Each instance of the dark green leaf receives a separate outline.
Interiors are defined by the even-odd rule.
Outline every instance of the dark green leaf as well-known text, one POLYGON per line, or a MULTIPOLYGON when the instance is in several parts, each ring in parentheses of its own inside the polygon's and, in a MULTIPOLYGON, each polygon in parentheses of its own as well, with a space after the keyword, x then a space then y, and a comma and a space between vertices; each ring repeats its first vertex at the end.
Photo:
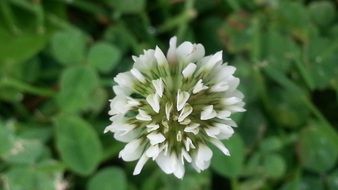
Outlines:
POLYGON ((318 124, 315 126, 311 126, 304 129, 301 133, 299 144, 299 150, 298 148, 300 160, 303 166, 308 169, 312 171, 319 172, 324 172, 332 168, 336 163, 338 155, 338 150, 337 146, 338 144, 337 140, 332 138, 326 131, 322 130, 320 125, 318 124))
POLYGON ((277 154, 273 154, 269 155, 266 155, 264 159, 263 168, 264 166, 264 172, 267 177, 275 178, 279 178, 283 176, 286 170, 286 165, 282 157, 277 154))
POLYGON ((69 169, 81 175, 88 175, 92 173, 96 168, 102 158, 102 147, 96 132, 92 129, 91 125, 80 118, 73 116, 59 116, 56 121, 56 145, 62 159, 69 169))
POLYGON ((111 167, 110 168, 106 168, 97 172, 89 181, 88 185, 87 186, 87 190, 126 190, 127 188, 127 180, 124 171, 119 168, 111 167))
POLYGON ((3 123, 0 120, 0 137, 1 141, 0 146, 0 157, 4 157, 2 156, 10 152, 10 150, 14 145, 14 136, 11 130, 7 128, 7 126, 3 123))
POLYGON ((70 67, 65 70, 61 77, 60 86, 61 88, 57 98, 59 105, 63 111, 68 112, 77 112, 81 111, 86 110, 91 103, 93 97, 91 96, 94 92, 98 85, 98 78, 96 72, 92 68, 85 66, 78 66, 74 67, 70 67))
POLYGON ((119 49, 113 45, 108 43, 102 42, 96 44, 89 50, 88 61, 88 62, 100 71, 103 72, 110 72, 119 62, 121 58, 121 53, 119 49))
POLYGON ((309 6, 309 12, 312 19, 318 26, 327 26, 333 22, 335 18, 336 10, 335 5, 330 1, 313 1, 309 6))
POLYGON ((58 61, 62 64, 67 65, 73 65, 81 63, 84 59, 86 40, 85 36, 80 31, 74 30, 68 30, 64 31, 58 32, 53 35, 51 39, 51 52, 56 59, 58 61))
POLYGON ((225 177, 229 177, 233 178, 237 177, 241 174, 243 165, 244 157, 244 144, 240 136, 239 135, 235 135, 225 142, 225 146, 229 149, 231 156, 226 156, 221 152, 218 150, 214 149, 214 155, 211 164, 212 169, 213 169, 218 173, 224 176, 225 177))
POLYGON ((36 140, 32 140, 20 139, 16 138, 14 143, 11 149, 8 153, 4 155, 4 159, 8 162, 14 164, 32 164, 37 162, 40 157, 41 157, 44 150, 44 147, 42 143, 36 140))
POLYGON ((40 34, 29 32, 22 32, 24 33, 18 35, 14 35, 9 33, 5 30, 0 27, 0 42, 1 40, 0 47, 0 69, 1 71, 2 64, 8 63, 14 65, 25 61, 29 59, 35 55, 44 48, 45 45, 48 37, 46 34, 40 34))

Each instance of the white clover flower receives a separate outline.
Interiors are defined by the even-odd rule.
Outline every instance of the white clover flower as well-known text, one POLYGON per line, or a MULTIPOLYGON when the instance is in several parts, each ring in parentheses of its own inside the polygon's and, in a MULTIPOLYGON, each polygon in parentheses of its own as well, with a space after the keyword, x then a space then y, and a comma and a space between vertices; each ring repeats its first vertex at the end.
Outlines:
POLYGON ((170 40, 170 46, 166 56, 159 47, 145 51, 140 57, 133 56, 134 64, 130 71, 118 74, 113 80, 117 83, 113 88, 116 95, 110 102, 110 113, 112 124, 106 127, 105 131, 114 133, 114 138, 127 144, 119 154, 119 157, 126 161, 133 161, 138 160, 133 175, 139 174, 147 161, 152 158, 166 174, 172 174, 181 179, 184 175, 186 162, 191 163, 198 173, 208 168, 212 157, 212 151, 206 144, 212 143, 228 157, 230 153, 220 140, 228 139, 233 135, 236 124, 230 117, 232 113, 244 111, 243 94, 237 90, 239 79, 233 76, 236 68, 223 63, 221 51, 206 57, 203 45, 184 42, 176 47, 177 38, 173 36, 170 40))

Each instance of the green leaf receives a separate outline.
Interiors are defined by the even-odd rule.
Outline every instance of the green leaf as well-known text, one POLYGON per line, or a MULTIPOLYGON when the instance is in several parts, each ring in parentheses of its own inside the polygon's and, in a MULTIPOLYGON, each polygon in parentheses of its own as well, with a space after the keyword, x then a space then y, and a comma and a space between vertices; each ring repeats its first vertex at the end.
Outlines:
POLYGON ((320 124, 316 124, 319 126, 312 126, 308 127, 302 131, 300 135, 299 146, 299 157, 302 164, 306 168, 312 171, 321 173, 326 171, 332 168, 336 163, 338 155, 338 150, 337 146, 338 144, 337 140, 332 138, 326 131, 322 130, 320 124))
POLYGON ((5 124, 0 121, 0 137, 1 141, 0 146, 0 157, 1 157, 5 154, 9 152, 12 147, 14 143, 14 137, 12 132, 5 124))
MULTIPOLYGON (((203 174, 199 174, 194 172, 195 173, 189 173, 184 176, 184 180, 180 181, 178 189, 181 190, 185 190, 189 189, 193 190, 202 189, 210 189, 211 184, 210 175, 209 173, 204 172, 203 174)), ((174 189, 177 189, 176 185, 175 187, 174 185, 174 189)))
POLYGON ((0 71, 3 63, 8 63, 14 65, 25 61, 29 59, 35 55, 45 47, 47 41, 48 35, 44 34, 39 34, 27 31, 17 35, 10 34, 10 33, 0 27, 0 71))
POLYGON ((57 118, 56 123, 56 145, 62 159, 68 168, 74 172, 85 176, 90 174, 94 171, 101 160, 102 156, 102 147, 100 143, 99 139, 96 133, 93 129, 90 124, 78 117, 66 115, 64 115, 57 118))
POLYGON ((66 69, 62 74, 60 84, 61 88, 59 93, 57 97, 58 103, 62 110, 66 112, 77 112, 81 111, 86 110, 91 103, 92 99, 91 95, 93 94, 95 90, 98 86, 98 77, 94 69, 86 66, 77 66, 75 67, 71 67, 66 69))
POLYGON ((98 113, 107 105, 108 101, 108 95, 107 91, 103 88, 98 88, 92 93, 91 98, 91 100, 88 108, 93 111, 93 112, 98 113))
POLYGON ((266 138, 261 142, 260 147, 260 149, 264 152, 272 152, 277 151, 281 149, 283 145, 283 143, 280 138, 279 138, 275 136, 271 136, 266 138))
POLYGON ((141 12, 144 8, 146 3, 145 0, 104 0, 108 3, 114 7, 118 12, 125 13, 137 13, 141 12))
POLYGON ((212 169, 213 169, 218 173, 226 177, 234 178, 239 176, 241 174, 243 165, 244 157, 244 147, 245 149, 244 144, 240 136, 239 135, 235 135, 225 142, 225 146, 229 149, 231 156, 225 156, 221 151, 217 150, 214 147, 214 155, 211 164, 212 169))
POLYGON ((335 170, 334 170, 330 176, 329 175, 327 181, 328 187, 329 190, 334 190, 338 189, 338 169, 337 169, 335 170))
POLYGON ((286 168, 286 164, 282 157, 277 154, 273 154, 265 156, 263 164, 265 174, 269 177, 272 178, 280 178, 285 174, 286 168))
POLYGON ((273 27, 271 27, 266 34, 266 39, 264 40, 265 46, 263 49, 266 58, 269 64, 268 65, 284 72, 288 71, 291 65, 291 61, 289 60, 293 60, 300 55, 300 50, 296 45, 292 38, 286 35, 284 35, 273 27))
POLYGON ((54 57, 58 61, 62 64, 67 65, 71 65, 78 64, 84 61, 84 57, 86 45, 86 38, 82 32, 75 30, 67 30, 65 31, 58 32, 53 35, 51 39, 51 52, 54 57))
POLYGON ((127 188, 127 180, 124 171, 119 168, 114 167, 110 167, 99 171, 90 179, 88 184, 87 186, 87 190, 126 190, 127 188))
POLYGON ((320 26, 324 27, 329 25, 334 21, 336 12, 335 6, 332 2, 328 1, 313 1, 315 2, 311 2, 309 6, 309 12, 312 19, 318 26, 320 26))
POLYGON ((13 167, 2 176, 5 184, 7 184, 10 188, 10 190, 55 190, 56 183, 59 183, 60 178, 62 169, 59 168, 57 162, 49 160, 43 163, 34 166, 28 165, 22 165, 24 166, 16 165, 13 167))
POLYGON ((313 36, 310 41, 306 49, 306 54, 308 61, 304 63, 306 68, 308 69, 314 83, 315 87, 321 89, 325 88, 330 85, 330 83, 334 77, 336 77, 338 73, 338 68, 336 65, 338 61, 338 41, 331 41, 331 39, 321 37, 317 36, 313 36))
POLYGON ((301 178, 300 185, 302 190, 322 190, 326 189, 324 187, 323 181, 320 178, 316 177, 311 177, 303 176, 305 177, 301 178))
POLYGON ((89 64, 93 65, 95 68, 102 72, 110 72, 119 62, 121 58, 121 53, 119 49, 113 45, 108 43, 102 42, 98 43, 96 43, 89 51, 88 60, 89 64))
POLYGON ((44 148, 43 144, 39 141, 35 140, 19 139, 15 139, 15 141, 11 149, 8 153, 4 155, 4 161, 5 159, 8 163, 17 164, 31 164, 36 163, 41 156, 42 156, 44 149, 44 148))

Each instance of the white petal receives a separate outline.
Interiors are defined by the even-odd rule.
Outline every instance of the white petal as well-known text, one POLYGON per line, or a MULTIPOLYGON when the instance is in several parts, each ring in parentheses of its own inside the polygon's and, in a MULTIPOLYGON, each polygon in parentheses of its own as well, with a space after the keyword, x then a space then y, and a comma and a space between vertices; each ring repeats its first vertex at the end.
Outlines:
POLYGON ((133 82, 134 82, 131 74, 129 73, 131 72, 126 72, 122 73, 119 73, 114 79, 114 81, 118 84, 123 87, 132 88, 133 82))
POLYGON ((147 128, 147 132, 151 132, 158 129, 160 126, 156 124, 150 124, 146 126, 147 128))
POLYGON ((187 125, 191 123, 191 120, 189 118, 185 118, 183 121, 179 122, 181 125, 187 125))
POLYGON ((142 83, 145 83, 146 81, 145 77, 143 75, 138 69, 134 68, 132 68, 130 72, 131 72, 131 73, 136 79, 142 83))
POLYGON ((240 98, 234 97, 228 97, 230 98, 226 98, 222 100, 223 104, 228 105, 232 105, 238 103, 242 101, 240 98))
POLYGON ((181 122, 192 113, 193 109, 192 106, 188 105, 190 104, 185 104, 185 105, 180 114, 178 118, 178 122, 181 122))
POLYGON ((193 94, 195 94, 203 90, 209 89, 208 88, 208 87, 204 85, 202 79, 200 79, 193 88, 193 94))
POLYGON ((174 62, 176 59, 176 51, 177 37, 175 36, 171 38, 170 37, 169 44, 169 48, 167 53, 167 57, 170 62, 174 62))
POLYGON ((222 62, 222 51, 220 51, 218 52, 211 56, 211 57, 203 67, 203 69, 210 70, 213 68, 214 68, 214 67, 217 63, 222 62))
POLYGON ((192 76, 195 71, 197 67, 196 64, 192 63, 190 63, 183 69, 182 74, 184 78, 188 78, 192 76))
POLYGON ((219 112, 218 113, 217 118, 224 119, 224 118, 228 118, 231 114, 231 112, 226 110, 224 110, 219 112))
POLYGON ((123 114, 127 113, 130 109, 131 108, 139 105, 140 104, 139 101, 136 100, 130 97, 121 96, 117 96, 111 100, 110 101, 110 109, 108 113, 110 115, 123 114))
POLYGON ((220 82, 211 87, 210 91, 215 92, 223 92, 229 89, 229 86, 227 82, 223 81, 221 82, 220 82))
POLYGON ((178 90, 177 97, 177 109, 179 112, 182 108, 183 110, 183 108, 185 104, 188 100, 190 96, 191 95, 187 92, 178 90))
POLYGON ((163 65, 168 64, 167 60, 164 54, 161 49, 160 49, 157 45, 155 49, 155 53, 154 55, 157 61, 158 65, 163 65))
POLYGON ((213 138, 212 137, 209 141, 213 144, 219 149, 223 152, 222 153, 226 155, 226 156, 230 156, 229 150, 225 147, 223 143, 217 139, 213 138))
POLYGON ((149 157, 148 157, 144 154, 143 154, 137 163, 134 170, 133 175, 138 175, 141 171, 146 162, 148 161, 149 157))
POLYGON ((185 141, 184 139, 184 144, 187 151, 191 150, 190 149, 190 148, 195 149, 196 148, 193 143, 191 139, 188 137, 187 137, 185 141))
POLYGON ((131 107, 130 106, 126 106, 127 102, 126 98, 125 98, 121 96, 117 96, 115 97, 111 100, 110 101, 110 109, 108 113, 109 115, 124 114, 128 112, 131 107))
POLYGON ((220 139, 227 139, 231 137, 234 133, 234 132, 233 128, 227 125, 219 123, 217 123, 213 125, 218 128, 219 130, 220 128, 220 134, 216 136, 220 139))
POLYGON ((201 125, 197 123, 193 123, 191 124, 186 127, 185 127, 184 131, 186 132, 190 132, 194 134, 195 135, 197 135, 199 131, 199 126, 201 125))
POLYGON ((153 145, 155 146, 151 146, 146 150, 145 154, 149 157, 154 159, 152 160, 156 159, 156 158, 159 154, 161 150, 160 149, 158 145, 153 145))
POLYGON ((165 111, 166 117, 169 122, 170 119, 170 113, 172 109, 173 105, 172 103, 167 102, 165 106, 165 111))
POLYGON ((216 138, 216 136, 220 134, 220 132, 221 132, 219 128, 215 127, 210 127, 208 128, 204 128, 204 129, 208 136, 216 138))
POLYGON ((126 133, 115 132, 114 134, 114 138, 119 141, 122 142, 128 143, 137 138, 140 136, 140 132, 141 131, 133 129, 135 130, 132 130, 126 133))
POLYGON ((173 172, 176 177, 180 179, 182 179, 184 175, 185 171, 184 165, 180 162, 177 162, 176 166, 176 170, 173 172))
POLYGON ((173 173, 176 168, 176 164, 175 160, 173 160, 171 155, 166 155, 162 152, 161 152, 156 159, 156 162, 158 165, 162 170, 163 171, 167 174, 169 174, 173 173))
POLYGON ((229 126, 233 127, 237 127, 237 123, 230 118, 222 118, 222 123, 223 123, 229 126))
POLYGON ((112 125, 108 125, 110 126, 105 127, 104 132, 105 133, 109 132, 113 132, 114 128, 114 126, 112 125))
POLYGON ((189 60, 193 62, 195 62, 199 60, 203 57, 204 57, 205 53, 205 50, 203 45, 201 44, 194 44, 193 51, 191 53, 189 58, 190 58, 189 60))
POLYGON ((158 95, 156 94, 151 94, 147 96, 146 100, 152 108, 156 113, 159 113, 160 107, 159 100, 160 102, 159 98, 160 99, 158 95))
POLYGON ((115 95, 120 96, 129 96, 131 94, 132 90, 131 88, 123 87, 119 85, 115 85, 113 86, 113 90, 115 94, 115 95))
POLYGON ((192 160, 191 156, 188 154, 188 152, 183 149, 182 150, 182 162, 184 162, 183 158, 188 162, 190 163, 192 160))
POLYGON ((164 89, 164 85, 162 79, 160 78, 161 79, 153 80, 152 83, 156 91, 156 94, 160 97, 162 97, 164 89))
POLYGON ((217 112, 213 109, 213 105, 209 105, 209 106, 204 107, 202 113, 201 111, 201 115, 200 119, 203 120, 208 120, 213 118, 217 116, 217 112))
POLYGON ((211 160, 213 154, 210 148, 205 145, 200 143, 198 148, 197 153, 194 158, 195 165, 201 170, 204 170, 208 168, 210 164, 210 160, 211 160))
POLYGON ((148 134, 147 137, 150 141, 151 146, 152 145, 155 145, 161 143, 165 141, 165 137, 160 133, 153 133, 155 132, 148 134))
POLYGON ((152 69, 155 64, 156 60, 156 59, 154 55, 155 51, 152 49, 147 49, 149 50, 144 50, 144 54, 143 54, 138 57, 133 56, 133 59, 135 62, 133 66, 133 67, 138 69, 139 70, 144 72, 148 72, 151 67, 152 69))
POLYGON ((187 59, 187 57, 193 50, 193 44, 190 42, 186 41, 184 42, 178 46, 176 51, 177 55, 180 59, 187 59))
POLYGON ((121 158, 125 161, 133 161, 139 159, 143 151, 143 147, 141 145, 141 139, 136 139, 130 142, 120 151, 119 156, 121 158))
POLYGON ((138 113, 139 112, 137 116, 136 114, 136 119, 142 121, 151 121, 152 120, 151 116, 147 114, 144 110, 138 109, 138 113))

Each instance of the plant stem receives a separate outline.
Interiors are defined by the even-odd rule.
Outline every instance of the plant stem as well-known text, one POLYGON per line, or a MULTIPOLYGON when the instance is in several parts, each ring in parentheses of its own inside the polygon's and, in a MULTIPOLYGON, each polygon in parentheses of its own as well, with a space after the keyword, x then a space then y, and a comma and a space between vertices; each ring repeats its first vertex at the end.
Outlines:
POLYGON ((54 91, 48 89, 36 87, 23 82, 15 79, 3 78, 0 81, 0 87, 4 86, 7 87, 12 87, 18 90, 36 95, 42 96, 49 97, 53 96, 55 93, 54 91))

